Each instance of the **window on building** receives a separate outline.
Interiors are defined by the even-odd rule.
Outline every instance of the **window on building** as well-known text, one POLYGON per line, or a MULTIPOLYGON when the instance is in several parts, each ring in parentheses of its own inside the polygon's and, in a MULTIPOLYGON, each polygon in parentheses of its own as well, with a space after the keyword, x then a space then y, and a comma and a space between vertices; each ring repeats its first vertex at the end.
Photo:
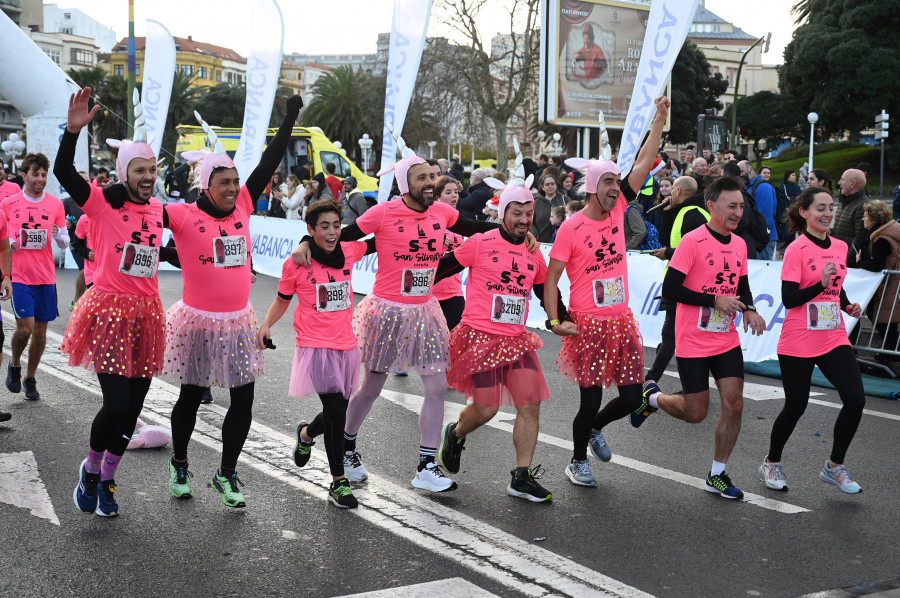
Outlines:
POLYGON ((207 68, 202 66, 197 68, 197 76, 201 79, 206 79, 207 77, 207 68))
POLYGON ((70 62, 75 64, 84 65, 93 65, 93 56, 91 52, 83 49, 71 48, 70 51, 70 62))
POLYGON ((737 69, 732 67, 726 67, 726 78, 730 87, 734 87, 736 83, 737 75, 737 69))
POLYGON ((68 34, 73 34, 73 28, 69 27, 62 27, 61 29, 61 33, 68 34))
POLYGON ((331 162, 335 164, 336 170, 335 175, 342 178, 351 175, 350 166, 346 159, 343 155, 334 152, 322 151, 320 157, 324 169, 325 164, 331 162))
POLYGON ((194 73, 194 66, 192 65, 191 65, 184 64, 180 65, 181 72, 186 75, 193 75, 194 73))
POLYGON ((113 72, 114 76, 124 77, 124 65, 118 64, 113 66, 113 72))
POLYGON ((721 32, 721 25, 719 24, 715 24, 713 28, 714 32, 721 32))
POLYGON ((135 76, 138 76, 138 78, 141 74, 141 64, 139 63, 137 63, 135 69, 135 76))
POLYGON ((1 110, 0 111, 0 122, 2 122, 7 123, 11 121, 11 117, 10 113, 7 109, 3 109, 1 110))
POLYGON ((61 65, 61 54, 59 50, 55 49, 44 49, 45 53, 51 58, 52 61, 58 65, 61 65))
POLYGON ((229 84, 232 84, 232 73, 230 72, 226 72, 225 75, 225 82, 229 84))
POLYGON ((216 80, 217 82, 221 82, 222 80, 222 73, 220 70, 216 70, 216 80))
POLYGON ((64 19, 69 20, 71 19, 71 13, 69 12, 65 12, 64 15, 64 19))

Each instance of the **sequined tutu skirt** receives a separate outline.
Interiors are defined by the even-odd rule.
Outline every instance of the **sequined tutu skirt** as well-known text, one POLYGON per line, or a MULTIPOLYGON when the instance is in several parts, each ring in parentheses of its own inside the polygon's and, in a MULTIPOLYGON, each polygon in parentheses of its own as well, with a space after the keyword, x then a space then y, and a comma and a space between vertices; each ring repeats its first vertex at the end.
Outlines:
POLYGON ((471 397, 477 404, 493 406, 508 405, 519 405, 547 400, 550 394, 536 354, 543 344, 539 336, 528 330, 517 336, 502 336, 477 330, 461 323, 450 333, 450 349, 451 365, 448 375, 448 384, 467 397, 471 397))
POLYGON ((241 310, 233 312, 210 312, 192 308, 179 300, 166 312, 165 357, 163 372, 182 383, 206 387, 214 386, 228 388, 243 386, 253 381, 264 372, 264 357, 256 342, 258 326, 255 312, 249 303, 241 310))
POLYGON ((290 395, 302 399, 312 394, 341 393, 347 400, 359 384, 360 362, 360 351, 358 347, 347 350, 305 347, 296 347, 293 360, 289 389, 290 395))
POLYGON ((420 304, 404 304, 386 300, 370 294, 357 305, 353 318, 353 327, 359 342, 362 363, 371 371, 382 372, 414 371, 423 375, 445 372, 449 364, 448 350, 449 334, 446 322, 437 299, 431 296, 427 302, 420 304))
POLYGON ((557 361, 561 374, 575 382, 579 387, 586 388, 593 386, 608 387, 613 384, 619 386, 644 383, 643 343, 639 328, 629 308, 618 314, 603 317, 577 312, 570 312, 570 316, 578 326, 579 334, 574 337, 563 337, 561 350, 557 361))
POLYGON ((130 378, 150 378, 161 373, 165 346, 164 315, 158 294, 147 297, 107 292, 91 286, 76 304, 68 322, 60 350, 69 356, 69 365, 83 367, 94 372, 120 375, 130 378))

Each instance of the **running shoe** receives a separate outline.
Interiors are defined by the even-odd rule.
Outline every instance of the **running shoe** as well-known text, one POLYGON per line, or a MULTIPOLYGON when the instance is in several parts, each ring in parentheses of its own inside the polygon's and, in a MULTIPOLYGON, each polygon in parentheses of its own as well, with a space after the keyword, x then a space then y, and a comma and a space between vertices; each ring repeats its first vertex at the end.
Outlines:
POLYGON ((538 483, 536 479, 540 478, 543 472, 541 465, 538 465, 533 468, 529 468, 525 475, 517 476, 517 470, 511 470, 512 479, 510 484, 507 489, 508 494, 515 497, 524 498, 532 502, 547 502, 552 500, 552 494, 538 483))
POLYGON ((849 473, 843 465, 836 465, 833 467, 829 467, 827 460, 822 471, 819 475, 820 479, 825 482, 837 486, 844 494, 857 494, 862 492, 862 488, 852 478, 849 473))
POLYGON ((597 483, 592 473, 589 461, 586 459, 578 461, 574 460, 566 467, 566 475, 571 482, 576 485, 588 487, 596 487, 597 483))
POLYGON ((211 392, 211 388, 206 388, 204 393, 201 399, 201 404, 210 404, 214 402, 214 399, 211 392))
POLYGON ((649 401, 650 395, 661 392, 655 381, 648 381, 643 385, 642 398, 642 404, 630 414, 630 419, 632 426, 636 428, 640 427, 647 418, 659 409, 651 406, 649 401))
POLYGON ((312 446, 316 443, 314 441, 307 444, 301 438, 301 432, 303 428, 309 425, 307 421, 302 420, 296 425, 295 436, 296 441, 294 449, 292 452, 293 459, 297 467, 304 467, 310 459, 312 446))
POLYGON ((760 481, 764 482, 767 487, 774 490, 783 491, 787 491, 788 488, 781 463, 771 463, 766 460, 760 465, 759 470, 762 477, 760 481))
POLYGON ((97 507, 98 499, 98 486, 100 482, 100 473, 88 473, 85 468, 86 459, 81 463, 80 470, 80 479, 74 490, 73 497, 74 502, 77 508, 83 512, 88 513, 94 512, 97 507))
POLYGON ((76 301, 72 300, 69 305, 69 310, 73 312, 76 304, 76 301))
POLYGON ((116 489, 115 480, 105 480, 100 482, 97 494, 99 500, 95 512, 96 515, 103 517, 110 517, 117 516, 119 508, 114 496, 116 489))
POLYGON ((328 500, 338 508, 347 509, 354 509, 358 507, 358 500, 353 496, 349 481, 345 477, 331 484, 328 495, 328 500))
POLYGON ((168 463, 168 468, 170 476, 169 483, 169 489, 172 496, 179 499, 190 499, 192 496, 192 489, 190 481, 192 475, 188 468, 187 461, 180 463, 177 462, 171 457, 168 463))
POLYGON ((361 454, 357 451, 353 451, 351 452, 345 452, 343 460, 344 471, 347 478, 348 479, 353 482, 360 482, 366 480, 368 476, 368 472, 367 471, 361 462, 361 454))
POLYGON ((36 387, 36 380, 33 378, 27 378, 27 376, 24 380, 25 394, 25 399, 33 401, 40 399, 40 395, 36 387))
POLYGON ((0 411, 0 422, 10 421, 11 417, 12 417, 10 413, 2 411, 0 411))
POLYGON ((589 445, 594 456, 604 462, 610 462, 612 455, 611 450, 606 441, 604 433, 601 431, 592 430, 590 438, 589 445))
POLYGON ((8 390, 13 393, 17 393, 21 392, 22 385, 21 384, 21 366, 13 366, 9 363, 7 370, 6 386, 8 390))
POLYGON ((442 436, 441 445, 438 452, 438 457, 441 465, 448 472, 452 474, 458 473, 460 466, 461 454, 464 449, 465 439, 456 437, 452 433, 457 428, 457 422, 446 424, 442 436))
POLYGON ((717 493, 721 496, 728 499, 742 499, 744 494, 741 490, 734 486, 727 474, 723 471, 721 474, 714 476, 710 473, 707 478, 705 486, 706 491, 713 493, 717 493))
POLYGON ((447 477, 444 473, 440 465, 433 462, 428 462, 425 467, 418 472, 411 482, 412 486, 416 488, 428 490, 434 492, 441 492, 453 490, 457 488, 456 482, 447 477))
POLYGON ((212 480, 212 486, 221 496, 222 501, 226 506, 234 508, 242 508, 246 506, 245 498, 239 489, 239 485, 243 487, 243 482, 241 482, 235 473, 227 477, 222 475, 220 471, 217 471, 212 480))

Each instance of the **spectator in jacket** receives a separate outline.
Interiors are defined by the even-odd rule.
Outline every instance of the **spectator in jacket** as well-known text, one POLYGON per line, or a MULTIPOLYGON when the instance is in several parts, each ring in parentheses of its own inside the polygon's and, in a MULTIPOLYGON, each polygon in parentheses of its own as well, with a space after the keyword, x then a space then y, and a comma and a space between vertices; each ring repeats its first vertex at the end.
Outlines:
POLYGON ((357 187, 357 182, 354 176, 348 176, 343 180, 344 200, 344 204, 345 208, 344 212, 343 223, 347 225, 354 224, 357 218, 367 211, 370 207, 363 193, 357 187))
POLYGON ((549 220, 552 207, 565 207, 569 199, 559 189, 557 183, 558 175, 548 172, 552 167, 548 167, 540 178, 537 190, 532 192, 535 198, 534 217, 531 232, 540 243, 550 243, 554 232, 549 220))
POLYGON ((469 196, 459 199, 458 208, 460 213, 474 220, 484 221, 486 218, 483 212, 486 203, 493 195, 493 190, 483 181, 492 174, 489 170, 482 168, 478 168, 473 171, 470 176, 469 196))
POLYGON ((280 200, 285 213, 285 218, 289 220, 302 220, 302 215, 305 190, 299 178, 293 174, 289 174, 286 179, 286 192, 282 195, 280 200))
POLYGON ((642 216, 643 208, 637 196, 629 202, 626 209, 624 233, 626 244, 626 249, 631 250, 639 249, 645 238, 647 233, 647 228, 642 216))
POLYGON ((849 248, 847 263, 848 267, 856 262, 856 255, 867 241, 868 235, 862 220, 864 212, 864 205, 868 199, 865 192, 866 182, 865 175, 859 169, 848 169, 843 174, 838 183, 839 191, 832 231, 833 236, 847 243, 849 248))
POLYGON ((342 180, 335 176, 336 170, 336 165, 332 162, 325 163, 325 168, 327 175, 325 178, 326 183, 331 191, 333 198, 338 198, 342 189, 342 180))
POLYGON ((777 206, 777 198, 774 187, 760 175, 756 174, 752 165, 748 160, 743 160, 738 163, 742 177, 747 189, 754 199, 756 208, 764 217, 770 232, 770 241, 763 250, 758 253, 758 259, 765 260, 773 259, 778 237, 778 232, 775 219, 775 213, 777 206))

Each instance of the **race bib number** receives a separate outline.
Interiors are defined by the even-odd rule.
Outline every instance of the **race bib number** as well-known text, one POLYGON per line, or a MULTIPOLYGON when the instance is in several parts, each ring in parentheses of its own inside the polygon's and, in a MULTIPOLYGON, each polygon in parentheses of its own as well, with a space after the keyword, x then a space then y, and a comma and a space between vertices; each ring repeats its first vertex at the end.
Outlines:
POLYGON ((159 257, 159 248, 131 243, 127 243, 124 248, 122 258, 120 264, 119 272, 134 277, 151 278, 156 274, 159 257))
POLYGON ((48 229, 21 229, 19 248, 27 250, 41 250, 45 248, 47 244, 48 233, 48 229))
POLYGON ((317 295, 316 308, 318 312, 333 312, 345 310, 349 308, 351 304, 350 291, 350 285, 349 281, 341 281, 339 282, 333 282, 317 284, 317 295))
POLYGON ((625 295, 624 278, 620 276, 615 278, 595 280, 593 285, 594 291, 594 299, 596 307, 606 307, 618 305, 625 302, 625 295))
POLYGON ((494 294, 491 315, 491 321, 497 323, 519 325, 524 325, 525 321, 526 303, 526 298, 513 296, 494 294))
POLYGON ((807 329, 812 331, 815 330, 833 330, 839 328, 841 321, 841 317, 839 304, 834 302, 811 302, 807 304, 807 329))
POLYGON ((426 296, 430 294, 436 270, 434 267, 427 269, 404 269, 402 273, 402 280, 401 295, 406 296, 426 296))
POLYGON ((723 333, 729 331, 732 319, 724 312, 717 309, 704 306, 700 310, 700 314, 698 324, 698 329, 709 332, 723 333))
POLYGON ((247 263, 246 240, 244 236, 234 235, 236 236, 229 236, 215 237, 213 240, 214 261, 215 267, 223 267, 242 266, 247 263))

